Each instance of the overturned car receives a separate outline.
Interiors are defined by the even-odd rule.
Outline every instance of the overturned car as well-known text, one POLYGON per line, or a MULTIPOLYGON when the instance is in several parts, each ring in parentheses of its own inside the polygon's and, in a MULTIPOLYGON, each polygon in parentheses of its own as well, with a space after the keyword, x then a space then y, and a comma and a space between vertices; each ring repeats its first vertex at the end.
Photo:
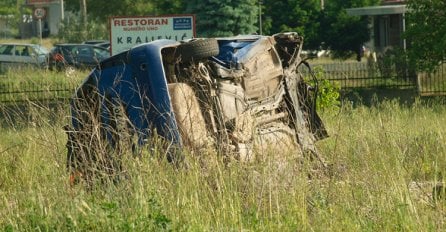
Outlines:
POLYGON ((281 33, 271 36, 251 35, 221 38, 194 39, 180 42, 168 40, 159 40, 140 45, 102 61, 91 73, 76 91, 71 101, 71 124, 66 129, 68 136, 68 166, 72 173, 80 173, 84 176, 91 176, 98 168, 110 173, 120 165, 116 158, 129 150, 137 153, 139 149, 150 145, 156 138, 161 140, 169 161, 175 162, 181 159, 181 151, 185 148, 191 151, 203 149, 213 149, 219 154, 242 161, 255 160, 257 152, 270 149, 282 152, 286 149, 300 154, 308 152, 315 153, 314 142, 327 136, 324 126, 315 110, 315 100, 318 86, 307 86, 298 68, 305 63, 301 58, 303 38, 296 33, 281 33))

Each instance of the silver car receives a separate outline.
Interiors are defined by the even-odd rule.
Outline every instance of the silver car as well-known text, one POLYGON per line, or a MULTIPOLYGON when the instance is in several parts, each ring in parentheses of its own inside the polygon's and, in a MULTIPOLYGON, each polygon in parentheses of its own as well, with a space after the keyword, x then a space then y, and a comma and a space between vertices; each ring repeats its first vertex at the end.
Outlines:
POLYGON ((29 66, 43 68, 48 68, 48 57, 49 51, 45 48, 39 45, 35 44, 9 43, 0 44, 0 70, 3 71, 10 68, 24 67, 29 66))

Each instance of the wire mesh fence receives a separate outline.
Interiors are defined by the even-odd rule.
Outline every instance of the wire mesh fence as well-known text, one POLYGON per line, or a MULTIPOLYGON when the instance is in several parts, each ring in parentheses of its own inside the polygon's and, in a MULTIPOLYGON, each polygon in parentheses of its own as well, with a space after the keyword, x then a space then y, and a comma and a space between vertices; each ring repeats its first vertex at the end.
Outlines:
POLYGON ((48 82, 32 83, 16 83, 11 82, 7 83, 0 83, 0 102, 6 103, 9 102, 39 101, 53 101, 57 100, 66 99, 72 96, 77 85, 72 83, 52 83, 48 82))

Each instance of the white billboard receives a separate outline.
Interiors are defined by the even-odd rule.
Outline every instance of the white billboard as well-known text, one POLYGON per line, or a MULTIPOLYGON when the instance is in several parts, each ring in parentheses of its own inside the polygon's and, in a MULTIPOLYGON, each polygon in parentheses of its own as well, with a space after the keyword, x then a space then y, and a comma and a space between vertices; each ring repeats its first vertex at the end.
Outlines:
POLYGON ((168 16, 156 16, 120 17, 112 17, 110 20, 110 30, 111 54, 113 55, 129 49, 138 44, 145 43, 160 39, 169 39, 178 41, 195 37, 195 19, 194 15, 170 15, 168 16))

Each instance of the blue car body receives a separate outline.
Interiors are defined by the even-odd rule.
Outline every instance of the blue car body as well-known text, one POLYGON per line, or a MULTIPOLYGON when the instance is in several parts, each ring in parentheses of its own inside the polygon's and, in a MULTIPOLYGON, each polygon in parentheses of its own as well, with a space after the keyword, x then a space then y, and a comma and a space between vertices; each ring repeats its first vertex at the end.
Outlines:
MULTIPOLYGON (((82 93, 82 88, 86 86, 93 85, 97 87, 96 91, 101 96, 105 96, 107 100, 118 101, 126 105, 126 109, 130 122, 137 130, 139 145, 144 143, 154 130, 161 136, 170 141, 178 147, 182 147, 182 142, 181 138, 171 105, 168 89, 165 71, 163 68, 163 59, 161 51, 163 48, 175 46, 180 43, 172 40, 157 40, 152 42, 137 46, 125 52, 116 55, 101 62, 100 66, 94 69, 77 91, 82 93)), ((239 42, 235 42, 235 37, 224 38, 219 40, 220 53, 213 58, 228 68, 237 64, 240 59, 245 55, 254 42, 262 36, 250 35, 250 36, 236 37, 239 42)), ((109 124, 110 116, 110 111, 103 100, 101 110, 101 122, 104 124, 109 124)), ((79 124, 78 115, 79 111, 73 110, 72 123, 74 130, 81 128, 79 124)), ((110 133, 107 133, 108 140, 112 141, 110 133)), ((71 109, 76 109, 73 100, 71 109)))
MULTIPOLYGON (((167 46, 176 44, 178 42, 166 40, 159 40, 151 43, 135 47, 128 51, 117 55, 102 62, 98 68, 95 68, 78 91, 82 91, 82 86, 92 84, 96 87, 97 95, 105 97, 101 106, 101 121, 104 125, 109 123, 111 110, 106 107, 107 101, 118 101, 126 106, 126 110, 131 124, 138 129, 139 143, 142 144, 149 134, 151 130, 156 130, 158 134, 164 137, 175 144, 181 146, 181 140, 171 107, 167 85, 167 81, 165 77, 162 61, 161 49, 167 46), (137 56, 140 59, 132 59, 137 56)), ((75 129, 79 128, 78 111, 73 111, 72 123, 75 129)), ((106 135, 110 138, 110 132, 106 135)), ((72 102, 72 108, 75 108, 73 104, 72 102)))

